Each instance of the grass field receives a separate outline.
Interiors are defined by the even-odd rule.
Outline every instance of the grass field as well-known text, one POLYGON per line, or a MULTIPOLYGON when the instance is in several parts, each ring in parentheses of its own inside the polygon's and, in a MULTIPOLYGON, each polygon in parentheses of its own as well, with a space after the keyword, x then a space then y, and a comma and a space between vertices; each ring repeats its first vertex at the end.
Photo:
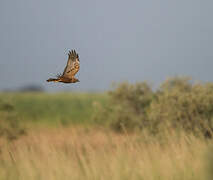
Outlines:
POLYGON ((206 154, 211 146, 211 143, 203 141, 192 136, 187 136, 183 134, 178 137, 170 134, 163 143, 151 138, 145 134, 141 135, 116 134, 112 132, 101 129, 88 129, 77 127, 79 128, 71 128, 45 129, 37 131, 31 131, 28 136, 24 136, 13 142, 2 147, 0 157, 0 179, 17 180, 15 179, 26 180, 36 180, 40 179, 44 180, 48 179, 53 180, 69 179, 83 180, 87 179, 94 180, 127 180, 131 179, 142 180, 140 179, 149 180, 197 180, 212 179, 209 173, 206 154))
MULTIPOLYGON (((16 141, 9 141, 4 138, 0 138, 0 180, 59 180, 64 179, 83 180, 87 179, 94 180, 127 180, 131 179, 142 180, 209 180, 213 179, 213 170, 212 139, 208 140, 203 138, 182 132, 177 133, 171 129, 162 137, 156 137, 150 136, 148 132, 117 133, 104 126, 97 126, 92 118, 98 104, 105 104, 108 100, 107 94, 83 93, 58 93, 54 94, 40 93, 0 93, 0 102, 12 106, 19 122, 26 127, 27 134, 19 137, 16 141)), ((3 113, 1 109, 0 115, 10 114, 11 111, 3 113)))
POLYGON ((107 95, 99 93, 57 93, 53 94, 43 93, 0 93, 0 101, 3 101, 4 103, 8 103, 12 105, 21 122, 28 126, 34 125, 32 126, 53 126, 73 124, 91 124, 92 120, 91 118, 95 109, 94 105, 96 102, 104 104, 107 100, 107 95))

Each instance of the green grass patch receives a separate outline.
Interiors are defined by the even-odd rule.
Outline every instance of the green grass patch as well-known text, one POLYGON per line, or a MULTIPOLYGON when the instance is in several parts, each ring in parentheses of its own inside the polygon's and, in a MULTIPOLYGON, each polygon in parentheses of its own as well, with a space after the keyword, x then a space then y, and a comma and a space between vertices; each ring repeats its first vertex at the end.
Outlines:
POLYGON ((107 100, 107 94, 89 93, 75 93, 70 93, 0 93, 0 101, 7 103, 12 104, 16 112, 19 117, 21 122, 25 124, 32 125, 57 125, 61 124, 65 126, 71 123, 78 124, 92 124, 92 115, 95 108, 94 104, 97 102, 104 104, 107 100))

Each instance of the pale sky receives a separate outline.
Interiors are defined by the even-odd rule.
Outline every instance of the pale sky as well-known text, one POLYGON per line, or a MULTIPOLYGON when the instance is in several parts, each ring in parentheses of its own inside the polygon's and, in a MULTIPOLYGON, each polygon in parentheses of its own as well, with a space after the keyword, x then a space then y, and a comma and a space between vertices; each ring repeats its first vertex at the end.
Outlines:
POLYGON ((46 89, 50 91, 59 90, 76 90, 85 91, 96 90, 96 91, 108 89, 113 81, 116 82, 128 81, 130 82, 147 81, 157 85, 168 77, 178 75, 191 76, 194 80, 213 81, 213 0, 207 0, 114 0, 63 0, 59 1, 53 0, 0 0, 0 90, 16 88, 31 84, 36 84, 41 85, 46 89), (72 84, 47 83, 46 79, 53 77, 58 73, 63 72, 67 59, 67 54, 69 49, 76 49, 80 56, 81 68, 77 76, 80 80, 80 83, 72 84))

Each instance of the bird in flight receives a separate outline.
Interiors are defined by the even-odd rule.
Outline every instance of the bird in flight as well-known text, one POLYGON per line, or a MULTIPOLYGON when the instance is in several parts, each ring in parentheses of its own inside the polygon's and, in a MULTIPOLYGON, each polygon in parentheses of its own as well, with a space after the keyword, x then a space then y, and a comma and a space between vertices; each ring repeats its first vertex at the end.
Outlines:
POLYGON ((57 75, 57 78, 50 78, 46 81, 49 82, 54 82, 71 83, 75 83, 80 81, 78 79, 74 77, 77 72, 78 72, 80 68, 80 64, 79 57, 75 50, 70 50, 72 51, 69 51, 68 55, 68 59, 67 64, 64 70, 63 74, 61 74, 57 75))

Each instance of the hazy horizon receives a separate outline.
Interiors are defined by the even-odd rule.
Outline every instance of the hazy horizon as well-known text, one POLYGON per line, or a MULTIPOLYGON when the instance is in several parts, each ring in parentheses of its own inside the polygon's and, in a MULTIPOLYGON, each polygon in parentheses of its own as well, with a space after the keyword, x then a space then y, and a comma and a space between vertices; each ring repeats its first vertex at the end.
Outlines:
POLYGON ((118 0, 100 1, 96 0, 86 1, 49 1, 35 1, 31 0, 27 1, 11 1, 1 0, 0 5, 0 78, 1 82, 0 86, 0 90, 19 88, 24 86, 33 84, 42 86, 49 91, 62 91, 66 90, 85 91, 99 91, 108 89, 112 82, 118 82, 127 81, 131 82, 146 81, 150 82, 155 86, 160 83, 168 77, 178 75, 185 76, 189 76, 198 81, 213 81, 213 74, 212 70, 213 64, 213 34, 212 9, 213 1, 190 0, 186 1, 182 0, 168 1, 170 0, 156 1, 152 0, 148 1, 139 0, 127 1, 118 0), (53 77, 58 73, 63 72, 67 59, 67 52, 71 49, 76 49, 80 56, 81 67, 77 76, 80 80, 80 83, 73 84, 47 83, 46 79, 53 77))

